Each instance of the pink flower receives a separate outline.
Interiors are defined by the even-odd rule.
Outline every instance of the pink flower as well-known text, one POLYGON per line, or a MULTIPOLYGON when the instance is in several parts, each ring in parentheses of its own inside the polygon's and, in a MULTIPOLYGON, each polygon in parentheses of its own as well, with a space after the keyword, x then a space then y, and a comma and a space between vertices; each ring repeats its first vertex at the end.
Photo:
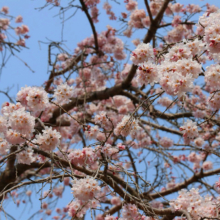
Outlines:
POLYGON ((126 29, 123 33, 126 37, 130 38, 132 34, 132 30, 133 29, 130 28, 126 29))
POLYGON ((64 186, 60 185, 59 187, 55 187, 53 190, 53 193, 57 196, 61 198, 62 198, 62 195, 64 190, 64 186))
POLYGON ((153 16, 155 16, 159 11, 163 3, 164 2, 160 0, 158 1, 151 1, 150 4, 150 9, 153 16))
POLYGON ((174 106, 172 105, 171 105, 173 101, 167 97, 163 97, 158 100, 158 104, 159 104, 163 106, 169 108, 167 107, 171 108, 174 106))
POLYGON ((94 6, 99 3, 100 3, 100 0, 84 0, 86 5, 88 6, 86 7, 94 6))
POLYGON ((136 120, 131 118, 130 116, 124 116, 121 122, 117 124, 116 128, 114 129, 114 133, 117 135, 128 136, 128 135, 131 131, 135 131, 140 129, 136 120))
POLYGON ((124 19, 128 18, 127 17, 127 13, 122 12, 121 14, 124 19))
POLYGON ((215 110, 216 110, 220 109, 220 101, 219 103, 220 97, 220 92, 215 92, 217 93, 211 94, 210 95, 208 98, 208 102, 211 108, 215 110))
POLYGON ((45 126, 45 131, 44 129, 42 134, 40 134, 36 135, 36 139, 34 140, 36 144, 39 144, 41 149, 47 151, 51 151, 55 149, 60 143, 60 139, 61 137, 60 133, 55 130, 52 130, 52 128, 46 127, 45 126))
POLYGON ((219 182, 218 180, 215 184, 217 188, 220 188, 220 179, 219 177, 219 182))
POLYGON ((118 143, 120 144, 117 144, 118 149, 122 151, 123 149, 124 151, 126 147, 124 147, 126 146, 121 144, 123 143, 118 143))
POLYGON ((69 185, 70 179, 69 177, 65 177, 64 180, 64 185, 67 186, 69 185))
POLYGON ((20 23, 23 22, 23 17, 20 15, 16 17, 15 21, 16 23, 20 23))
POLYGON ((181 24, 181 16, 174 16, 173 20, 172 21, 172 25, 173 27, 177 27, 179 24, 180 22, 181 24))
POLYGON ((73 87, 68 85, 69 84, 66 83, 58 85, 56 89, 55 88, 54 96, 56 99, 58 103, 67 103, 71 100, 70 99, 73 95, 73 87))
POLYGON ((62 53, 58 55, 57 58, 59 61, 65 61, 68 57, 68 55, 64 53, 62 53))
POLYGON ((153 64, 145 62, 141 64, 140 63, 137 73, 137 79, 138 83, 142 86, 143 84, 147 85, 149 84, 153 85, 158 82, 158 73, 157 66, 153 64))
POLYGON ((21 40, 18 40, 16 44, 20 46, 21 46, 25 47, 26 45, 25 44, 25 40, 23 39, 19 39, 21 40))
POLYGON ((20 133, 15 131, 11 129, 9 129, 6 133, 6 140, 11 144, 20 144, 25 142, 25 139, 24 138, 28 138, 27 139, 31 137, 29 136, 28 136, 20 134, 20 133), (22 136, 24 137, 23 139, 22 136))
POLYGON ((220 88, 220 65, 216 64, 213 64, 211 65, 206 68, 205 75, 205 81, 207 86, 210 86, 212 91, 219 90, 220 88))
POLYGON ((200 6, 199 5, 189 4, 186 6, 186 11, 190 13, 191 14, 200 12, 202 10, 200 6))
POLYGON ((46 202, 43 202, 42 205, 42 209, 47 209, 48 205, 46 202))
POLYGON ((132 10, 136 9, 137 5, 138 5, 137 1, 132 0, 128 0, 128 3, 126 4, 126 8, 128 11, 132 11, 132 10))
POLYGON ((83 179, 76 179, 72 181, 72 188, 74 197, 83 201, 87 201, 91 200, 95 197, 96 197, 98 193, 99 193, 101 189, 98 185, 98 182, 94 179, 91 177, 87 177, 83 179))
POLYGON ((33 191, 29 190, 27 192, 26 190, 26 195, 29 196, 31 196, 32 192, 33 191))
POLYGON ((131 204, 127 204, 123 206, 122 215, 124 219, 126 219, 130 220, 135 219, 140 215, 136 206, 137 205, 131 204))
POLYGON ((23 87, 17 94, 17 101, 21 102, 21 104, 32 111, 41 111, 45 110, 46 107, 49 102, 49 100, 46 91, 41 87, 23 87))
POLYGON ((179 3, 176 3, 172 5, 171 8, 173 12, 177 13, 181 12, 181 11, 183 8, 185 6, 179 3))
POLYGON ((29 112, 26 112, 24 108, 21 108, 15 111, 10 114, 9 123, 10 127, 14 130, 20 133, 25 135, 29 135, 34 131, 35 119, 33 116, 31 116, 29 112))
POLYGON ((51 215, 52 211, 53 210, 48 209, 44 212, 46 213, 44 214, 51 215))
POLYGON ((1 137, 3 135, 0 135, 0 154, 5 155, 9 152, 10 146, 8 142, 1 137))
POLYGON ((162 147, 167 148, 174 146, 173 145, 173 141, 170 139, 166 137, 163 137, 162 140, 161 138, 159 142, 162 147))
POLYGON ((185 122, 183 126, 180 127, 180 130, 183 131, 183 136, 190 139, 197 137, 199 135, 198 130, 196 123, 197 122, 190 121, 192 120, 187 120, 187 122, 185 122))
POLYGON ((111 203, 112 205, 116 205, 116 206, 121 204, 121 199, 118 197, 115 196, 111 198, 111 203))
POLYGON ((202 147, 202 146, 204 143, 204 139, 200 137, 199 137, 195 139, 194 142, 196 146, 201 147, 202 147))
POLYGON ((171 189, 175 187, 176 185, 175 181, 172 181, 168 183, 167 184, 166 188, 169 189, 171 189))
POLYGON ((29 29, 27 25, 23 25, 21 27, 17 27, 16 26, 15 31, 17 35, 25 34, 29 32, 29 29))
POLYGON ((104 218, 102 214, 99 214, 97 215, 95 220, 104 220, 104 218))
POLYGON ((135 39, 131 41, 133 42, 132 43, 137 47, 140 43, 140 39, 135 39))
POLYGON ((0 28, 4 30, 7 30, 10 23, 9 19, 5 18, 0 18, 0 28))
POLYGON ((188 157, 188 160, 191 162, 195 163, 199 163, 202 159, 201 157, 194 152, 191 152, 188 157))
POLYGON ((130 16, 130 20, 128 24, 132 27, 138 28, 139 29, 144 28, 144 26, 142 22, 142 19, 146 18, 146 14, 144 10, 145 9, 137 9, 133 11, 130 16))
POLYGON ((152 46, 149 43, 147 44, 142 43, 138 45, 136 49, 132 52, 131 58, 130 58, 132 62, 136 65, 146 62, 155 60, 154 59, 154 55, 152 46))
POLYGON ((213 169, 213 163, 210 161, 205 161, 202 166, 202 167, 204 170, 208 170, 213 169))
POLYGON ((149 27, 150 25, 150 18, 151 17, 147 16, 141 20, 143 25, 145 26, 143 27, 149 27))
POLYGON ((9 8, 7 6, 3 6, 1 10, 3 13, 8 14, 9 12, 9 8))
POLYGON ((33 154, 33 150, 30 148, 28 148, 23 151, 17 154, 17 159, 19 164, 20 163, 29 165, 36 160, 36 159, 33 154))
POLYGON ((1 116, 0 117, 0 133, 5 133, 7 129, 7 121, 5 117, 1 116))

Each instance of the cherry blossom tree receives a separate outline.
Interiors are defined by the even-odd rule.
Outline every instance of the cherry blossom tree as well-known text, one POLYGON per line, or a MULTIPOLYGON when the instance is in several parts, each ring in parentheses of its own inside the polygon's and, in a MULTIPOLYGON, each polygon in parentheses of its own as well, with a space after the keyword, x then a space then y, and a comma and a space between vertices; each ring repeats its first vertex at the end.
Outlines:
MULTIPOLYGON (((21 88, 14 100, 7 91, 2 91, 10 100, 2 104, 0 119, 0 162, 1 166, 0 179, 0 210, 6 217, 10 217, 5 208, 5 203, 16 201, 17 205, 36 194, 41 203, 37 213, 33 214, 30 219, 57 219, 136 220, 163 220, 182 219, 193 220, 220 219, 220 185, 219 174, 220 124, 219 120, 220 98, 220 10, 217 6, 208 4, 194 4, 184 5, 172 0, 126 0, 124 2, 92 0, 67 1, 61 0, 47 0, 40 10, 58 9, 60 14, 72 10, 76 10, 88 19, 88 27, 93 34, 80 41, 72 54, 65 50, 61 42, 48 42, 48 55, 49 77, 43 86, 28 86, 21 88), (101 32, 96 31, 96 23, 102 22, 99 18, 101 12, 110 20, 115 22, 115 27, 109 25, 101 32), (52 198, 65 201, 65 206, 53 206, 52 198), (117 15, 112 8, 117 3, 121 14, 117 15), (127 38, 133 41, 135 49, 125 43, 127 38), (66 193, 71 194, 73 198, 68 201, 64 198, 66 193), (140 1, 144 2, 144 8, 139 6, 140 1), (118 29, 118 22, 124 25, 118 29), (139 38, 132 37, 138 32, 139 38)), ((10 15, 10 8, 3 6, 0 15, 0 46, 3 64, 7 59, 6 54, 14 55, 28 46, 29 27, 23 23, 23 16, 10 15)))

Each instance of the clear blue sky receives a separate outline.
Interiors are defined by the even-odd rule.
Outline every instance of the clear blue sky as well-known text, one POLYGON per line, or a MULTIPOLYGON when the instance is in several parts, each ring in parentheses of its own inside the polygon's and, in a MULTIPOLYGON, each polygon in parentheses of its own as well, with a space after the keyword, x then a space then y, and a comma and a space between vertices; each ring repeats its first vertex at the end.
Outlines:
MULTIPOLYGON (((26 41, 26 46, 31 49, 24 49, 21 53, 17 55, 29 65, 34 70, 33 74, 17 57, 11 57, 3 71, 0 77, 0 90, 4 90, 9 87, 14 86, 10 93, 13 97, 19 89, 25 85, 32 86, 40 86, 48 77, 47 73, 48 51, 47 45, 41 43, 39 41, 48 42, 47 38, 54 41, 61 41, 62 20, 57 15, 59 11, 55 8, 52 9, 48 7, 40 11, 38 8, 44 5, 45 0, 0 0, 0 7, 5 6, 9 7, 10 14, 14 16, 21 15, 23 16, 24 24, 28 25, 30 29, 30 39, 26 41)), ((91 29, 85 16, 80 10, 74 17, 65 22, 63 36, 66 41, 66 45, 69 49, 69 53, 73 53, 77 43, 92 34, 91 29)), ((16 219, 26 220, 38 209, 40 204, 38 200, 39 196, 31 197, 33 203, 33 207, 37 204, 38 208, 32 208, 32 204, 28 202, 28 206, 21 204, 19 209, 12 202, 10 203, 6 202, 7 205, 6 210, 16 219), (23 213, 22 217, 19 216, 23 213)), ((96 26, 98 32, 106 30, 105 26, 109 24, 115 27, 114 24, 117 24, 116 29, 120 27, 120 23, 109 21, 105 15, 105 11, 101 10, 100 21, 96 26)), ((179 3, 188 4, 190 3, 203 5, 206 3, 211 3, 220 7, 220 0, 204 1, 197 0, 191 1, 187 0, 183 0, 179 3)), ((63 200, 59 202, 60 206, 63 207, 72 200, 72 195, 67 187, 63 200)), ((117 0, 122 2, 122 4, 118 5, 112 1, 109 1, 115 10, 117 15, 121 8, 124 8, 124 0, 117 0)), ((4 95, 0 94, 0 106, 3 102, 8 101, 4 95)), ((131 39, 123 38, 127 44, 131 45, 131 39)), ((143 6, 143 0, 138 0, 139 5, 143 6)), ((0 214, 1 219, 5 219, 3 213, 0 214)), ((51 219, 51 217, 45 217, 42 219, 51 219)), ((61 0, 61 2, 67 2, 67 0, 61 0)), ((67 18, 69 13, 64 16, 67 18)), ((105 2, 101 0, 102 4, 105 2)), ((144 36, 140 36, 141 39, 144 36)), ((137 37, 136 35, 133 39, 137 37)))

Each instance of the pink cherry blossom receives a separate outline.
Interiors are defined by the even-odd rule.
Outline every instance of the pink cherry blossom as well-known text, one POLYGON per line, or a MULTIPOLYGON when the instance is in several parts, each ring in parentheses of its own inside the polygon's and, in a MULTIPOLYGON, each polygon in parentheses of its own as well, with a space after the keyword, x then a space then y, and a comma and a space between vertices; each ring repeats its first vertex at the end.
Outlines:
POLYGON ((52 128, 46 127, 44 131, 43 129, 43 134, 36 135, 35 143, 38 144, 39 144, 40 148, 46 151, 50 151, 54 150, 58 145, 59 147, 60 141, 60 137, 61 137, 60 133, 55 130, 52 130, 52 128))
POLYGON ((136 65, 141 64, 145 62, 153 61, 154 57, 153 50, 152 46, 149 44, 145 44, 141 43, 143 44, 139 44, 136 49, 132 52, 131 59, 132 62, 136 65))
POLYGON ((71 188, 73 192, 72 192, 75 198, 79 199, 83 201, 87 201, 93 199, 99 193, 101 189, 98 185, 98 182, 92 178, 90 177, 85 177, 87 178, 77 180, 73 180, 72 184, 72 188, 71 188))

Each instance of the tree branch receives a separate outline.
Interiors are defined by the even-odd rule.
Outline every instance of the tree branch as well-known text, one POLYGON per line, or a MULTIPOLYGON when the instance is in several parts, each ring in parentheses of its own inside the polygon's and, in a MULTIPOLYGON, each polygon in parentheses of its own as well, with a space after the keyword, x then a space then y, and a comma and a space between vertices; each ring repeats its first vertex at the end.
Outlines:
POLYGON ((86 15, 89 21, 90 25, 91 26, 94 38, 96 52, 100 55, 100 53, 98 43, 97 35, 95 27, 91 17, 89 13, 88 12, 87 7, 84 2, 83 0, 80 0, 80 2, 82 6, 82 8, 86 15))

